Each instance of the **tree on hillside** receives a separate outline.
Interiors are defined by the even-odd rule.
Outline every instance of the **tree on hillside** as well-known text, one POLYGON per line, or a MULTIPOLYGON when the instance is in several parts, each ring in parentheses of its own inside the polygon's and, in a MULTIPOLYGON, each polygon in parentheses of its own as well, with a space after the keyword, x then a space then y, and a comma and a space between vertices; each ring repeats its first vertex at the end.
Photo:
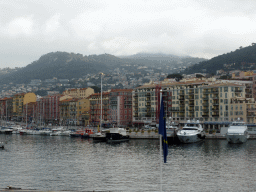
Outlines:
POLYGON ((95 93, 100 93, 101 92, 101 88, 100 88, 96 86, 91 86, 92 90, 93 88, 95 93))
POLYGON ((177 81, 179 81, 184 77, 180 74, 170 74, 166 77, 169 78, 173 78, 177 81))
POLYGON ((196 74, 196 78, 200 78, 204 77, 204 76, 200 74, 196 74))

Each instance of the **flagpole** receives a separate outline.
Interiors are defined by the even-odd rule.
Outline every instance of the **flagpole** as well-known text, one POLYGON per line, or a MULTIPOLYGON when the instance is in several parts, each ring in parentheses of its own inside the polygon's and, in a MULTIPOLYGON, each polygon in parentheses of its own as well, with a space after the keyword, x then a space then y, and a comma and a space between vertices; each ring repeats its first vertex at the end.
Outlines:
MULTIPOLYGON (((159 138, 160 142, 160 151, 159 149, 160 153, 160 191, 162 192, 162 136, 160 133, 159 136, 160 140, 159 138)), ((162 100, 161 102, 162 98, 162 89, 160 89, 160 107, 161 109, 161 104, 162 100)), ((158 129, 160 128, 159 126, 158 129)))

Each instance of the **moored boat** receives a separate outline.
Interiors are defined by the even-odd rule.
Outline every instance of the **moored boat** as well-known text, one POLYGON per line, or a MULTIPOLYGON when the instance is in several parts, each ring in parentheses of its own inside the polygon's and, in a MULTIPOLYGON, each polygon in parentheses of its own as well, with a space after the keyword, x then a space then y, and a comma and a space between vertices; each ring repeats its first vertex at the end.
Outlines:
POLYGON ((103 130, 94 134, 93 134, 89 137, 93 138, 93 141, 98 142, 105 142, 106 140, 106 133, 109 132, 109 129, 105 129, 107 130, 103 130))
POLYGON ((177 132, 177 136, 181 143, 193 143, 201 141, 205 139, 205 133, 202 126, 199 122, 200 121, 193 122, 195 121, 188 121, 187 124, 185 124, 183 128, 177 132))
POLYGON ((228 142, 231 143, 242 143, 246 142, 249 137, 247 125, 246 126, 245 122, 237 121, 233 121, 228 128, 228 130, 226 136, 228 142))
POLYGON ((4 143, 2 142, 0 142, 0 149, 4 149, 4 143))
POLYGON ((173 144, 178 143, 180 142, 177 136, 177 131, 179 130, 178 125, 177 127, 174 123, 170 123, 169 125, 169 122, 166 126, 166 132, 168 143, 169 144, 173 144))
POLYGON ((118 143, 126 141, 129 141, 129 135, 127 135, 126 130, 127 129, 121 128, 111 128, 110 127, 109 132, 106 133, 106 142, 109 143, 118 143))

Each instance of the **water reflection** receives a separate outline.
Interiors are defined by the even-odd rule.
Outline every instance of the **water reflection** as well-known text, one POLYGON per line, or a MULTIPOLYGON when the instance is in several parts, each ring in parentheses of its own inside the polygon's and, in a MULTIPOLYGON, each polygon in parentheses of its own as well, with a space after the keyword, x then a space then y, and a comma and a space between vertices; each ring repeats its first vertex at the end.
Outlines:
MULTIPOLYGON (((113 191, 159 191, 160 173, 159 140, 131 140, 128 142, 112 145, 104 143, 95 143, 90 139, 85 139, 65 137, 28 136, 12 135, 7 137, 4 135, 0 135, 0 141, 4 140, 8 140, 5 150, 0 150, 1 163, 5 166, 0 166, 0 188, 4 188, 9 185, 26 189, 51 190, 85 190, 90 191, 94 190, 113 191)), ((200 143, 190 144, 170 145, 166 164, 163 164, 163 191, 170 191, 251 191, 255 189, 256 163, 256 140, 250 140, 243 144, 228 144, 226 140, 207 140, 200 143)))

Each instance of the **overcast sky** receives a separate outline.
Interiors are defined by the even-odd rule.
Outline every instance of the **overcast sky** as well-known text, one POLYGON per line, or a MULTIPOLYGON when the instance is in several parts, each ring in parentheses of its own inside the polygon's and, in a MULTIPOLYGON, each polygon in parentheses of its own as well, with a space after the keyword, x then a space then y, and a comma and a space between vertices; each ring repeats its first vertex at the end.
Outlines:
POLYGON ((174 54, 208 58, 232 51, 242 46, 248 46, 255 42, 256 34, 256 1, 252 0, 135 0, 21 0, 0 0, 0 40, 1 44, 0 49, 0 68, 9 67, 20 67, 25 66, 36 60, 42 55, 50 52, 61 51, 80 53, 84 55, 99 54, 108 53, 116 56, 123 55, 131 55, 141 52, 174 54))

